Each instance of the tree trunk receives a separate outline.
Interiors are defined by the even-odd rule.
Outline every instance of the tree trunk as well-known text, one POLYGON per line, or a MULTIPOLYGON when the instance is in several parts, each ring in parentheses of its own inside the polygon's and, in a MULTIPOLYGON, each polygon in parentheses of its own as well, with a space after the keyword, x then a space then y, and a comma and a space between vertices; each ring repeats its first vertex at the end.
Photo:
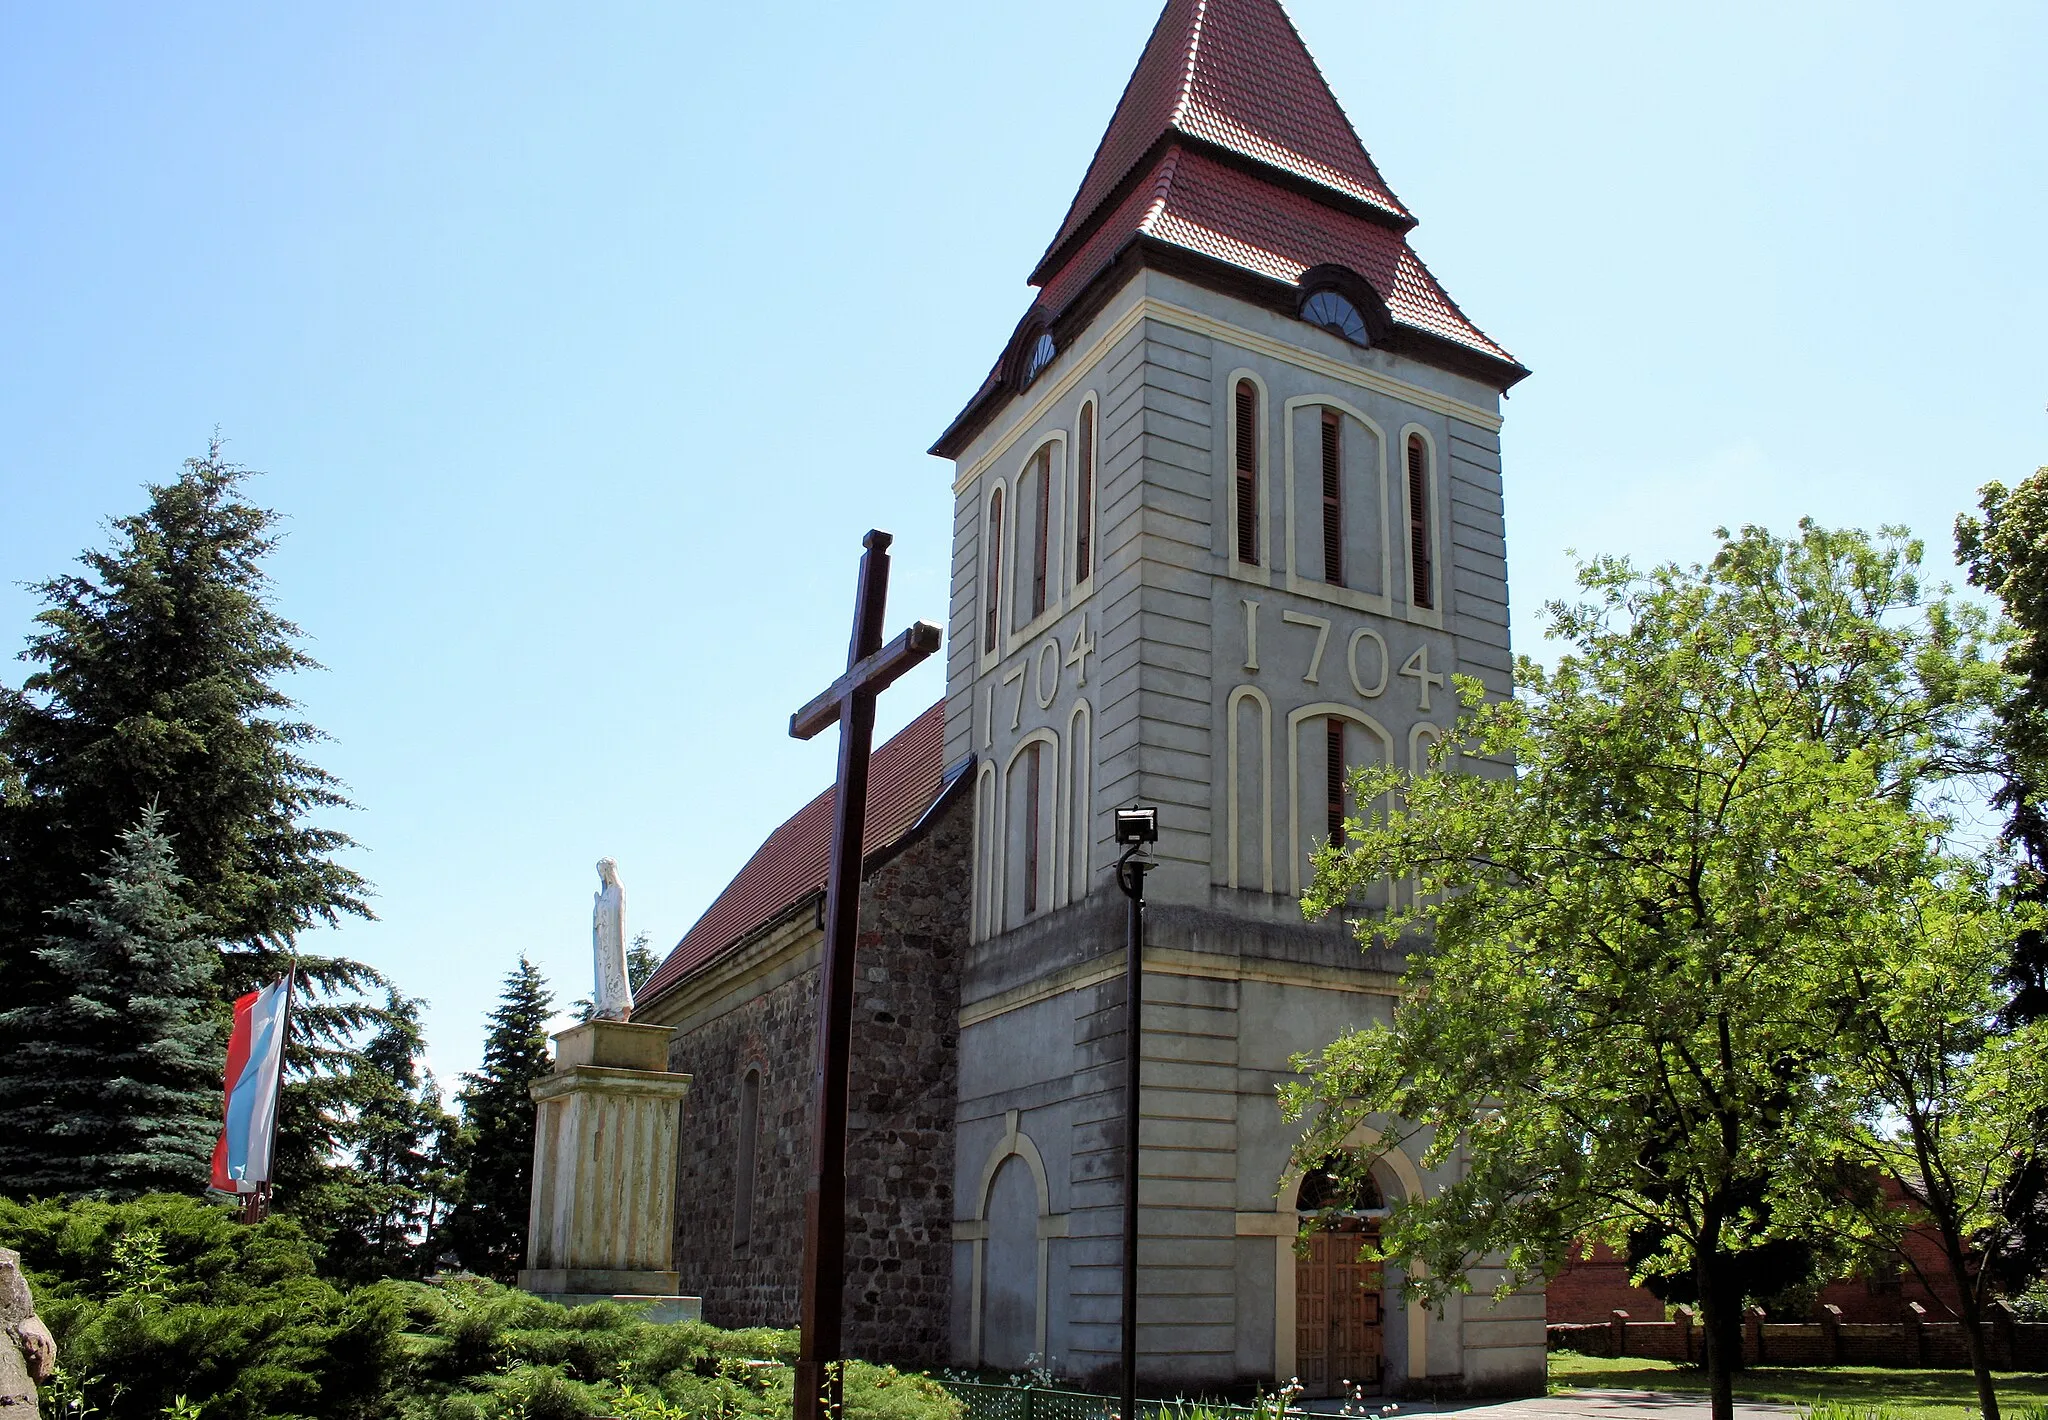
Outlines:
POLYGON ((1711 1254, 1696 1259, 1695 1270, 1700 1300, 1710 1394, 1711 1420, 1733 1420, 1732 1376, 1741 1364, 1741 1323, 1739 1300, 1731 1304, 1714 1258, 1711 1254))
POLYGON ((1958 1293, 1959 1315, 1978 1392, 1982 1420, 2000 1420, 2000 1416, 1985 1333, 1985 1320, 1970 1272, 1952 1207, 1939 1207, 1935 1210, 1942 1237, 1944 1257, 1958 1293))

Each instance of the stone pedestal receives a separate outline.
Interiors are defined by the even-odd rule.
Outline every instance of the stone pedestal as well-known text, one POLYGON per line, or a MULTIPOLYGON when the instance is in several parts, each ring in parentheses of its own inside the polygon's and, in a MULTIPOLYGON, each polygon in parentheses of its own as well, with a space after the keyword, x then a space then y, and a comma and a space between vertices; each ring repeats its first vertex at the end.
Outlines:
POLYGON ((691 1077, 666 1070, 670 1028, 596 1020, 557 1034, 555 1070, 530 1088, 538 1112, 526 1268, 519 1275, 519 1287, 552 1301, 574 1304, 603 1300, 648 1302, 656 1320, 695 1320, 702 1314, 699 1298, 682 1296, 673 1263, 675 1186, 680 1113, 691 1077))

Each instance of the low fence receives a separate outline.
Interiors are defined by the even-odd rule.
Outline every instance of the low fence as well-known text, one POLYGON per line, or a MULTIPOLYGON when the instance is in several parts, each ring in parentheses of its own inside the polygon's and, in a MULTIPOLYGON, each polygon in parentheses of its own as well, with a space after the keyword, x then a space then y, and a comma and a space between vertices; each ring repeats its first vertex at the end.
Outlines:
MULTIPOLYGON (((1759 1309, 1744 1315, 1742 1364, 1749 1366, 1881 1365, 1941 1369, 1968 1369, 1968 1347, 1961 1322, 1929 1320, 1919 1303, 1907 1303, 1908 1319, 1890 1324, 1843 1323, 1836 1307, 1824 1307, 1819 1320, 1802 1323, 1771 1323, 1759 1309)), ((1705 1338, 1692 1308, 1678 1307, 1672 1321, 1638 1321, 1619 1309, 1608 1323, 1551 1325, 1547 1328, 1548 1346, 1606 1358, 1636 1357, 1703 1364, 1705 1338)), ((1988 1329, 1992 1363, 1997 1369, 2048 1369, 2048 1323, 2021 1323, 2002 1310, 1994 1310, 1988 1329)))
MULTIPOLYGON (((987 1383, 941 1380, 942 1386, 965 1404, 965 1420, 1105 1420, 1119 1410, 1120 1400, 1115 1396, 1036 1386, 1011 1386, 987 1383)), ((1176 1401, 1141 1400, 1139 1407, 1144 1420, 1188 1420, 1197 1409, 1220 1420, 1276 1420, 1275 1408, 1176 1401)))

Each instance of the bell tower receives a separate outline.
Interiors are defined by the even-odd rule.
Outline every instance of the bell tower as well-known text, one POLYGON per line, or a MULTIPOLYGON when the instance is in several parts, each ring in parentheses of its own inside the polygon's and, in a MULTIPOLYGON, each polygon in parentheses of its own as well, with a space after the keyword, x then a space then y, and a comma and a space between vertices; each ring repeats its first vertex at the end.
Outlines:
MULTIPOLYGON (((1156 804, 1162 832, 1150 881, 1141 1176, 1140 1373, 1178 1384, 1373 1374, 1388 1392, 1456 1377, 1473 1390, 1541 1392, 1544 1344, 1541 1294, 1427 1316, 1398 1302, 1398 1268, 1364 1306, 1356 1268, 1330 1297, 1292 1255, 1299 1194, 1273 1093, 1290 1055, 1389 1012, 1402 961, 1300 914, 1312 850, 1342 831, 1345 772, 1364 763, 1418 766, 1455 717, 1453 673, 1508 693, 1510 668, 1499 445, 1500 395, 1529 372, 1466 317, 1407 243, 1416 220, 1379 173, 1277 0, 1169 0, 1053 241, 1028 279, 1037 292, 993 369, 932 450, 955 464, 954 574, 945 719, 949 764, 974 756, 973 943, 962 976, 953 1324, 955 1360, 1003 1367, 1051 1354, 1062 1372, 1100 1375, 1115 1363, 1121 1197, 1122 901, 1111 878, 1113 809, 1156 804)), ((1378 1181, 1387 1198, 1444 1182, 1391 1155, 1378 1181)))

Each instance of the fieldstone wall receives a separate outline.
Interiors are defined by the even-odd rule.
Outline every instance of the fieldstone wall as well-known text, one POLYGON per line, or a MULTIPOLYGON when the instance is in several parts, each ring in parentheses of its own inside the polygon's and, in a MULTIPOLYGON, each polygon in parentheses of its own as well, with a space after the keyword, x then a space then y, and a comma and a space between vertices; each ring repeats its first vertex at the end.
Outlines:
MULTIPOLYGON (((924 1366, 945 1361, 949 1323, 960 954, 966 949, 972 795, 957 793, 865 881, 857 961, 848 1143, 846 1350, 859 1358, 924 1366)), ((694 1077, 683 1117, 678 1173, 676 1263, 685 1291, 702 1293, 705 1321, 725 1327, 798 1324, 804 1195, 809 1166, 818 976, 815 945, 810 968, 674 1040, 670 1067, 694 1077), (752 1226, 745 1238, 736 1238, 741 1085, 749 1068, 761 1071, 752 1226)))

